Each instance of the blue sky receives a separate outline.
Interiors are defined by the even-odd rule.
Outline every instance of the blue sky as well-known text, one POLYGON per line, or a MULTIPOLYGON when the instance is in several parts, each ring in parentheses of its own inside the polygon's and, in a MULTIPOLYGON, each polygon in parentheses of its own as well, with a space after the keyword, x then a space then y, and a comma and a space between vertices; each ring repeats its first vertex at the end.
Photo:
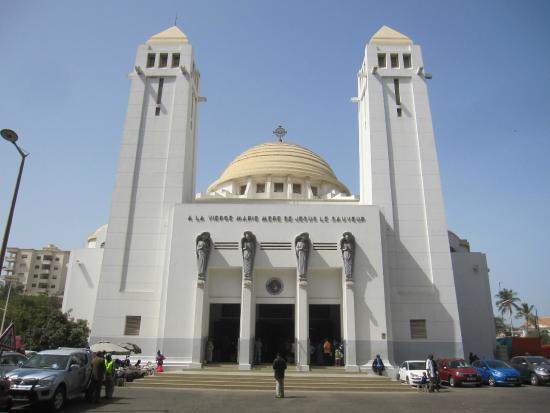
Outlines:
MULTIPOLYGON (((127 74, 131 71, 137 45, 173 24, 177 12, 179 26, 191 39, 201 76, 201 93, 209 99, 200 108, 197 190, 204 190, 236 155, 253 145, 274 139, 271 131, 281 123, 288 131, 287 140, 308 147, 328 161, 339 178, 358 194, 358 147, 356 106, 348 102, 356 93, 356 74, 362 61, 365 44, 383 23, 405 34, 422 46, 425 65, 434 76, 429 88, 449 228, 470 241, 473 250, 487 253, 493 294, 500 286, 516 290, 522 299, 538 307, 539 314, 550 314, 550 270, 549 235, 550 175, 550 1, 341 1, 95 1, 0 1, 0 32, 1 72, 0 127, 18 131, 21 146, 31 153, 25 169, 9 245, 36 248, 53 243, 67 250, 82 246, 88 234, 107 221, 129 89, 127 74)), ((0 144, 0 229, 4 228, 19 161, 16 150, 3 140, 0 144)))

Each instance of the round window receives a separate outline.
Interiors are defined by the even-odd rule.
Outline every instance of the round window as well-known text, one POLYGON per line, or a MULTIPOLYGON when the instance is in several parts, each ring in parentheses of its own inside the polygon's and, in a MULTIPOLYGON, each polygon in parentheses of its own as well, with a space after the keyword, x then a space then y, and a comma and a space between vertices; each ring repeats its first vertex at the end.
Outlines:
POLYGON ((284 286, 282 281, 278 278, 270 278, 266 283, 266 290, 272 295, 276 295, 280 294, 283 290, 284 286))

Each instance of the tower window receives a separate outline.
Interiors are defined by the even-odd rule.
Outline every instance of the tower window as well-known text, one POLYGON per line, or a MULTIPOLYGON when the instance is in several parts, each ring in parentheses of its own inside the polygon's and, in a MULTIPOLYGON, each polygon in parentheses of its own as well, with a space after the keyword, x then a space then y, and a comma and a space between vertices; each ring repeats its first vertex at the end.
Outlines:
POLYGON ((426 320, 424 319, 421 319, 417 320, 410 320, 410 329, 411 339, 426 339, 427 337, 426 320))
POLYGON ((153 53, 149 53, 147 57, 147 61, 146 66, 148 68, 154 67, 155 61, 155 54, 153 53))
POLYGON ((409 54, 403 54, 403 60, 404 68, 411 68, 412 66, 411 59, 411 55, 409 54))
POLYGON ((159 67, 162 68, 167 67, 168 61, 168 54, 166 53, 162 53, 160 54, 159 67))
POLYGON ((274 183, 274 192, 278 192, 282 193, 284 190, 284 183, 274 183))
POLYGON ((386 66, 386 54, 384 53, 379 53, 378 56, 378 67, 383 68, 387 67, 386 66))
POLYGON ((398 54, 392 54, 394 53, 390 54, 390 60, 391 68, 397 68, 399 67, 399 63, 398 54))
POLYGON ((292 184, 292 189, 294 194, 301 194, 302 190, 301 189, 301 184, 292 184))
POLYGON ((179 53, 176 53, 172 54, 172 67, 174 68, 179 66, 180 62, 180 55, 179 53))
POLYGON ((126 321, 124 331, 124 335, 139 335, 140 332, 141 316, 126 316, 126 321))
POLYGON ((311 191, 313 196, 318 196, 318 187, 316 186, 311 186, 311 191))
POLYGON ((265 193, 265 184, 263 183, 261 183, 256 185, 256 193, 265 193))
POLYGON ((239 189, 239 195, 245 195, 246 191, 246 187, 248 186, 244 185, 241 185, 239 189))
POLYGON ((399 83, 399 79, 395 78, 394 81, 394 86, 396 103, 397 105, 401 105, 400 94, 399 83))
POLYGON ((155 116, 159 116, 160 114, 161 108, 162 94, 163 90, 164 78, 161 77, 159 80, 157 96, 156 107, 155 112, 155 116))

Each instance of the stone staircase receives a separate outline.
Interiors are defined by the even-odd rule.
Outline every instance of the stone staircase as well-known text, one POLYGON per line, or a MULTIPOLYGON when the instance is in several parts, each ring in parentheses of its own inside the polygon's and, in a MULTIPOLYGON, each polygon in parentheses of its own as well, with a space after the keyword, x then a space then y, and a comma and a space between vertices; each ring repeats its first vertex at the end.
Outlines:
MULTIPOLYGON (((275 383, 271 366, 267 365, 258 367, 250 371, 238 371, 235 365, 220 365, 218 366, 211 366, 198 370, 190 370, 162 373, 136 380, 126 384, 127 387, 138 388, 184 389, 239 390, 274 391, 275 383)), ((414 390, 409 386, 393 381, 389 377, 369 375, 364 373, 347 373, 341 368, 315 368, 308 372, 296 372, 290 366, 285 375, 285 391, 289 392, 296 391, 357 392, 409 392, 414 390)))

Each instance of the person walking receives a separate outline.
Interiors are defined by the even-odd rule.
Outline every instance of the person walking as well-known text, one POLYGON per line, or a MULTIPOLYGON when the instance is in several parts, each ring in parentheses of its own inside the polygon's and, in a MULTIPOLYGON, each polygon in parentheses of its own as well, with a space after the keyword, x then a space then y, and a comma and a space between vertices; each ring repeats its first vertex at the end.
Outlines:
POLYGON ((284 379, 285 371, 287 367, 286 361, 280 356, 280 353, 277 353, 275 359, 273 363, 274 376, 276 380, 276 398, 284 398, 284 379))
POLYGON ((381 376, 385 368, 384 364, 380 356, 381 355, 376 355, 375 359, 373 360, 372 367, 373 371, 377 374, 381 376))
POLYGON ((105 356, 105 399, 112 399, 113 393, 114 393, 115 375, 114 362, 113 362, 111 354, 107 353, 105 356))
POLYGON ((92 362, 92 374, 90 386, 90 397, 92 403, 99 403, 101 391, 102 384, 105 376, 105 372, 106 368, 105 365, 105 361, 103 357, 103 352, 97 352, 92 362))

